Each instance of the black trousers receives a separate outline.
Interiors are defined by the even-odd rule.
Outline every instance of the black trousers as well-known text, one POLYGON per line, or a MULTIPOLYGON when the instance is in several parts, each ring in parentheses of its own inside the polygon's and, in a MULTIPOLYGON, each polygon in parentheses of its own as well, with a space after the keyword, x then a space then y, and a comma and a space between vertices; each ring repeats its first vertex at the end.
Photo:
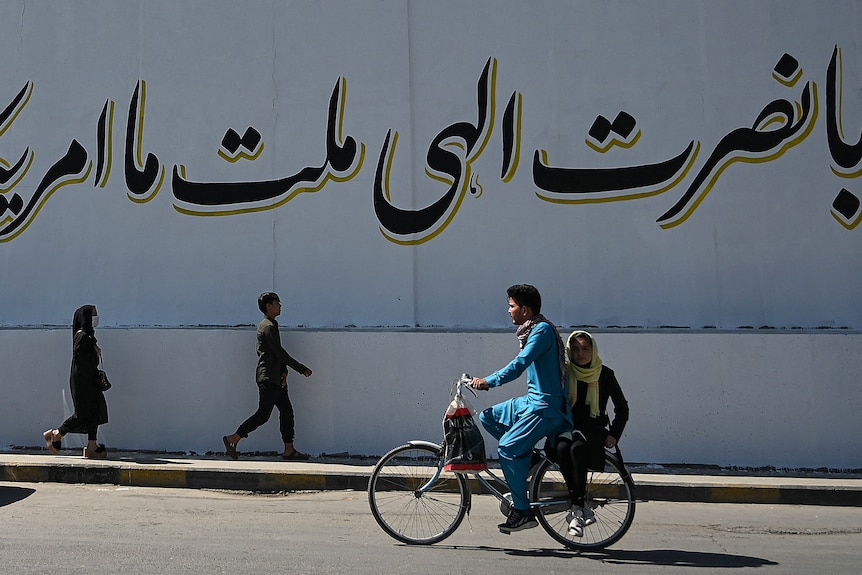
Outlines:
POLYGON ((236 432, 240 437, 245 438, 253 431, 268 421, 274 407, 279 409, 279 425, 283 443, 292 443, 294 439, 294 412, 289 397, 287 387, 282 387, 279 381, 266 381, 257 383, 259 390, 259 405, 257 411, 253 414, 239 426, 236 432))
POLYGON ((559 438, 555 446, 557 462, 565 479, 568 491, 573 504, 578 506, 583 507, 589 461, 589 454, 588 445, 581 434, 575 433, 573 439, 559 438))
POLYGON ((72 381, 71 386, 71 393, 75 411, 58 429, 61 435, 65 435, 69 433, 86 433, 89 440, 97 440, 98 425, 108 422, 107 405, 103 392, 95 387, 95 381, 72 381))
POLYGON ((93 441, 97 440, 98 425, 88 425, 82 424, 79 417, 75 414, 74 414, 65 421, 58 429, 59 433, 63 436, 69 433, 86 433, 88 437, 88 440, 93 441))

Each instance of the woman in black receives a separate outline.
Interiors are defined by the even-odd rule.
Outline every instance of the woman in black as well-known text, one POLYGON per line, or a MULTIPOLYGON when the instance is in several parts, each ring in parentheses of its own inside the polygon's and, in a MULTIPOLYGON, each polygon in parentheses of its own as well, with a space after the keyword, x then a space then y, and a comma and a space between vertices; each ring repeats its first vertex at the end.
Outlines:
POLYGON ((108 456, 104 445, 97 445, 97 426, 108 422, 107 406, 104 395, 99 385, 97 373, 102 354, 93 330, 98 326, 98 315, 95 305, 85 305, 76 310, 73 319, 72 334, 73 332, 72 360, 70 378, 71 394, 75 412, 59 428, 46 431, 43 435, 48 449, 53 453, 59 453, 62 437, 69 433, 87 433, 88 441, 83 453, 84 457, 95 459, 104 459, 108 456))
POLYGON ((594 338, 587 331, 575 331, 569 336, 566 347, 566 357, 569 385, 569 401, 572 411, 574 427, 570 438, 565 435, 558 439, 555 449, 559 466, 565 478, 572 502, 572 508, 568 515, 569 526, 568 534, 582 538, 585 527, 595 522, 595 515, 591 508, 584 505, 587 473, 588 469, 604 469, 604 448, 613 448, 620 439, 629 416, 628 404, 614 373, 610 368, 602 364, 594 338), (611 422, 606 414, 608 398, 612 400, 614 407, 614 418, 611 422))

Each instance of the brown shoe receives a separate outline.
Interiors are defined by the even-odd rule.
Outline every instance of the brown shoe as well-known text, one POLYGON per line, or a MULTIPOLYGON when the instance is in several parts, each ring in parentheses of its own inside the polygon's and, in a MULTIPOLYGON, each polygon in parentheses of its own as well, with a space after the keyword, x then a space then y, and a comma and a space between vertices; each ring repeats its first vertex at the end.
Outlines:
POLYGON ((234 460, 238 460, 238 453, 236 448, 236 444, 229 441, 228 436, 223 436, 223 441, 226 451, 227 456, 234 460))
POLYGON ((46 443, 47 449, 53 454, 58 454, 61 448, 61 440, 55 440, 55 435, 53 430, 48 430, 43 433, 43 437, 46 443))
POLYGON ((284 453, 281 456, 282 459, 290 461, 302 461, 310 459, 310 454, 303 453, 295 449, 290 454, 284 453))
POLYGON ((83 457, 90 459, 107 459, 107 452, 106 448, 104 444, 99 444, 95 449, 91 451, 85 447, 83 453, 83 457))

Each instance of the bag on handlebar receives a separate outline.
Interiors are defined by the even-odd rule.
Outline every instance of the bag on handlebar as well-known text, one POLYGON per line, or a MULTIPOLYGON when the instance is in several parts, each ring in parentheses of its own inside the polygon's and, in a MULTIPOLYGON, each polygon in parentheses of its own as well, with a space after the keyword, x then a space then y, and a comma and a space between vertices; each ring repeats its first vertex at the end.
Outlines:
POLYGON ((444 471, 481 471, 487 469, 484 441, 481 431, 472 416, 470 409, 462 397, 458 396, 451 403, 443 420, 444 436, 444 471))

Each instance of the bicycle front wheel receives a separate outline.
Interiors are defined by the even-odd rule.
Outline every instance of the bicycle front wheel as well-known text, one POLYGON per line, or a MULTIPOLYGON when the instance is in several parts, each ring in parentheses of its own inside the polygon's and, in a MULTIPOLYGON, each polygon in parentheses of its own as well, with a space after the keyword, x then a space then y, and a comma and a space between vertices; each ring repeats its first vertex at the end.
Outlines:
POLYGON ((368 486, 368 499, 373 516, 382 529, 393 538, 408 544, 431 544, 441 541, 453 533, 461 523, 469 509, 471 495, 468 480, 461 474, 443 473, 443 448, 437 444, 415 442, 395 448, 381 458, 372 471, 368 486))
POLYGON ((537 519, 549 535, 568 548, 579 550, 593 550, 602 549, 618 541, 631 526, 635 511, 634 485, 630 475, 613 454, 607 452, 604 470, 588 472, 584 506, 589 506, 595 513, 595 523, 587 526, 581 538, 568 535, 567 515, 571 505, 565 480, 557 465, 545 459, 534 474, 530 490, 533 501, 539 503, 535 509, 537 519))

